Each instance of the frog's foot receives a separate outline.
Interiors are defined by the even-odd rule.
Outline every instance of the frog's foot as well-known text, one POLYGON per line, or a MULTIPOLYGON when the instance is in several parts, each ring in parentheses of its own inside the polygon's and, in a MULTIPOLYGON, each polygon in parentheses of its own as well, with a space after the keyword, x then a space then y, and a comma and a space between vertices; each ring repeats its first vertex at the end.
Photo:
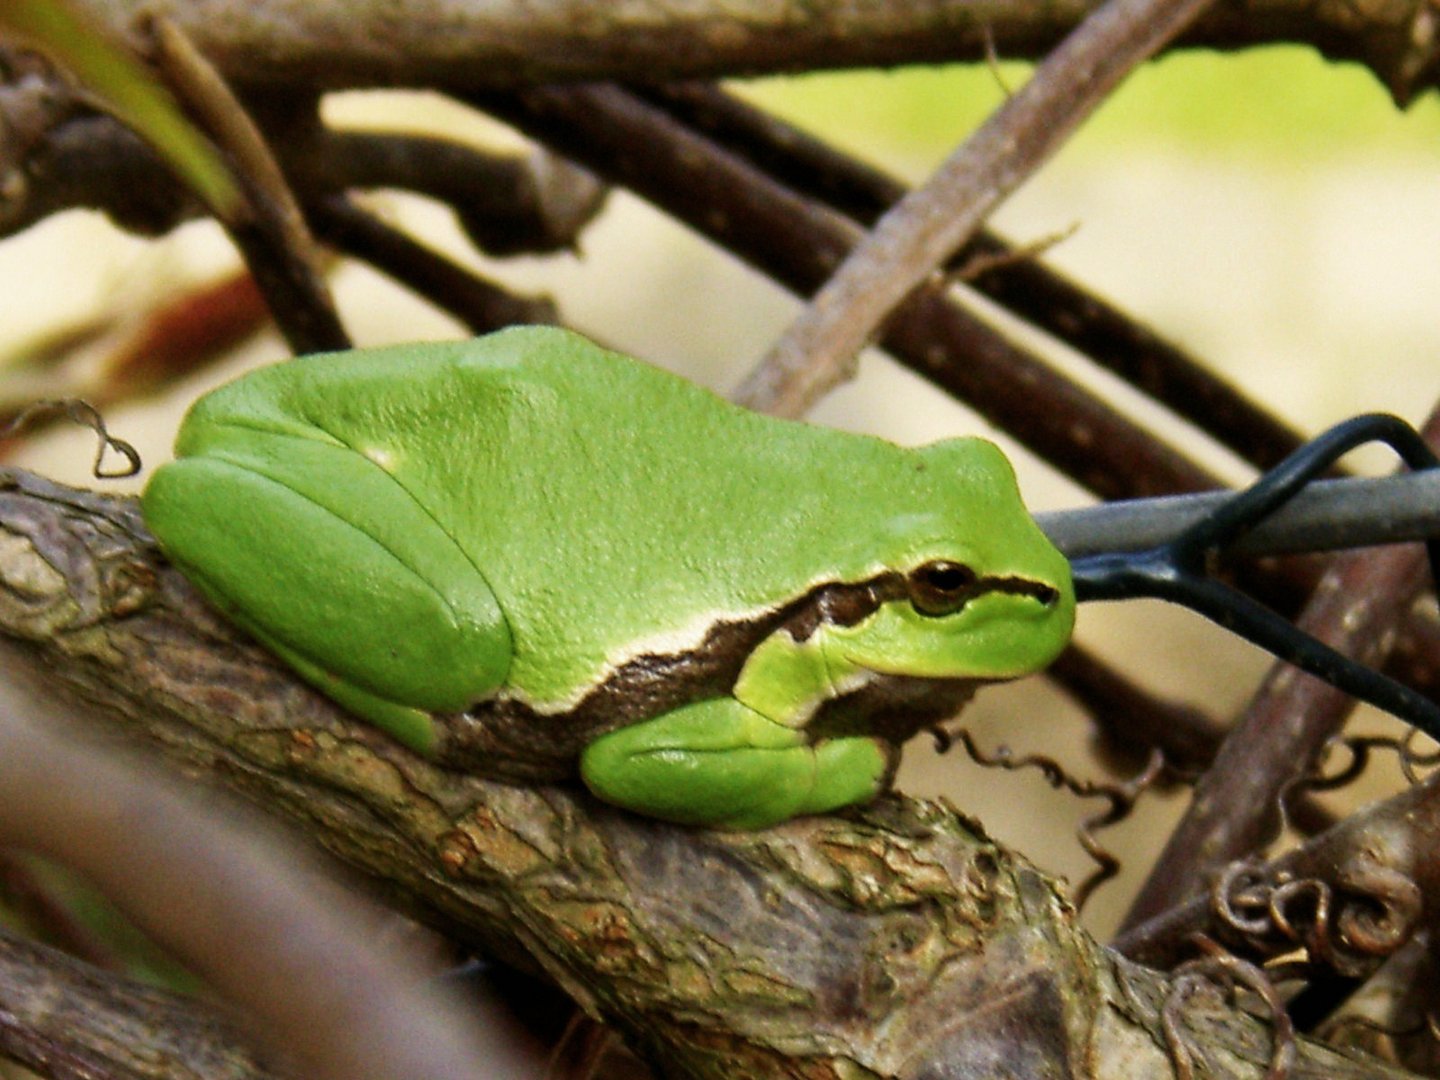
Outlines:
POLYGON ((581 773, 586 785, 600 798, 643 814, 680 823, 744 829, 761 829, 802 814, 821 813, 868 800, 885 789, 893 772, 895 748, 879 738, 859 736, 807 742, 804 732, 784 727, 729 697, 700 703, 615 731, 596 740, 581 755, 581 773))

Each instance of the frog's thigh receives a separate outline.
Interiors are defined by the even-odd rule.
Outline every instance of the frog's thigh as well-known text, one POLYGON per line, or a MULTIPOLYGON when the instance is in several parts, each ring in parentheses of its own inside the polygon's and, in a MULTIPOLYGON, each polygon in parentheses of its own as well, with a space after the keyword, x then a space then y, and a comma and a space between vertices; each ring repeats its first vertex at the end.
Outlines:
POLYGON ((273 458, 263 464, 272 474, 215 458, 184 458, 158 469, 144 495, 145 516, 169 557, 211 598, 295 665, 301 674, 338 700, 392 732, 406 710, 454 711, 465 708, 502 680, 510 659, 509 631, 489 586, 426 514, 388 488, 384 477, 371 477, 355 454, 292 440, 301 452, 290 456, 295 476, 273 458), (333 455, 332 468, 316 471, 315 453, 333 455))
POLYGON ((803 733, 777 724, 729 697, 700 703, 610 733, 591 744, 581 756, 581 775, 594 794, 605 800, 648 815, 676 822, 738 828, 763 828, 801 814, 824 812, 870 799, 883 789, 889 777, 891 752, 881 740, 865 737, 836 738, 809 745, 803 733))

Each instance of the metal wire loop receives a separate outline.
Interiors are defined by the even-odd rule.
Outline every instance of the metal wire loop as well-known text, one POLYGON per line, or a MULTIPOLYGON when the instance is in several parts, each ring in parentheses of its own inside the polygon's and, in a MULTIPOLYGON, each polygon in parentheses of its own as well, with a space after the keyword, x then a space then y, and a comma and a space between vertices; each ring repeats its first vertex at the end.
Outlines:
MULTIPOLYGON (((1247 595, 1209 576, 1209 567, 1216 557, 1282 506, 1349 451, 1372 441, 1387 444, 1412 470, 1440 467, 1440 459, 1409 424, 1389 414, 1366 414, 1338 424, 1299 449, 1252 484, 1167 543, 1138 552, 1109 552, 1076 559, 1072 564, 1077 599, 1083 602, 1153 597, 1188 607, 1280 658, 1350 694, 1398 716, 1440 742, 1440 707, 1418 692, 1338 652, 1247 595)), ((1440 538, 1426 541, 1433 581, 1440 581, 1440 538)))

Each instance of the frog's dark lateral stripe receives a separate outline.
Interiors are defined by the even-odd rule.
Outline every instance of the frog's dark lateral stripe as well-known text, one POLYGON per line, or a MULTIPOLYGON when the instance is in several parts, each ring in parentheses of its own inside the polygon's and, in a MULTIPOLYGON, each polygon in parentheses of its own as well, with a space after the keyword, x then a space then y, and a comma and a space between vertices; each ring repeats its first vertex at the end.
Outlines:
MULTIPOLYGON (((801 600, 805 605, 795 617, 781 624, 797 642, 804 642, 822 625, 853 627, 886 603, 908 599, 910 595, 906 577, 896 572, 888 572, 860 584, 833 584, 820 587, 801 600)), ((999 592, 1014 595, 1028 595, 1047 607, 1059 598, 1058 590, 1044 583, 1017 577, 978 578, 958 593, 958 604, 946 614, 957 614, 970 601, 984 594, 999 592)))
MULTIPOLYGON (((600 735, 695 702, 729 695, 750 653, 764 640, 782 628, 799 642, 807 641, 821 625, 854 626, 886 603, 909 598, 906 577, 890 570, 860 583, 835 582, 818 585, 789 603, 750 618, 715 624, 698 645, 682 653, 646 653, 628 660, 566 712, 544 713, 517 699, 499 696, 478 702, 464 713, 441 717, 441 762, 481 774, 519 780, 561 779, 572 775, 579 751, 600 735)), ((952 714, 974 690, 974 681, 884 677, 822 705, 814 729, 830 734, 862 729, 868 716, 877 720, 880 729, 906 727, 904 737, 952 714)), ((1049 585, 1019 578, 979 578, 968 587, 964 602, 991 591, 1029 596, 1048 604, 1058 595, 1049 585)))

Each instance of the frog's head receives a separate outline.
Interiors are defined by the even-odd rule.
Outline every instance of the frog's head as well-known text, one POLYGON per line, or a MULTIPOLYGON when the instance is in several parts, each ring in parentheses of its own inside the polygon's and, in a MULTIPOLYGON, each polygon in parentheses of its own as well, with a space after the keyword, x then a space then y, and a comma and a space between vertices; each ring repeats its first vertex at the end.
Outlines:
POLYGON ((888 519, 883 556, 884 602, 853 625, 828 627, 824 648, 834 667, 929 679, 1003 680, 1034 672, 1048 665, 1066 645, 1073 627, 1075 600, 1068 562, 1043 534, 1022 504, 1011 466, 996 446, 981 439, 956 439, 919 450, 922 502, 888 519))

